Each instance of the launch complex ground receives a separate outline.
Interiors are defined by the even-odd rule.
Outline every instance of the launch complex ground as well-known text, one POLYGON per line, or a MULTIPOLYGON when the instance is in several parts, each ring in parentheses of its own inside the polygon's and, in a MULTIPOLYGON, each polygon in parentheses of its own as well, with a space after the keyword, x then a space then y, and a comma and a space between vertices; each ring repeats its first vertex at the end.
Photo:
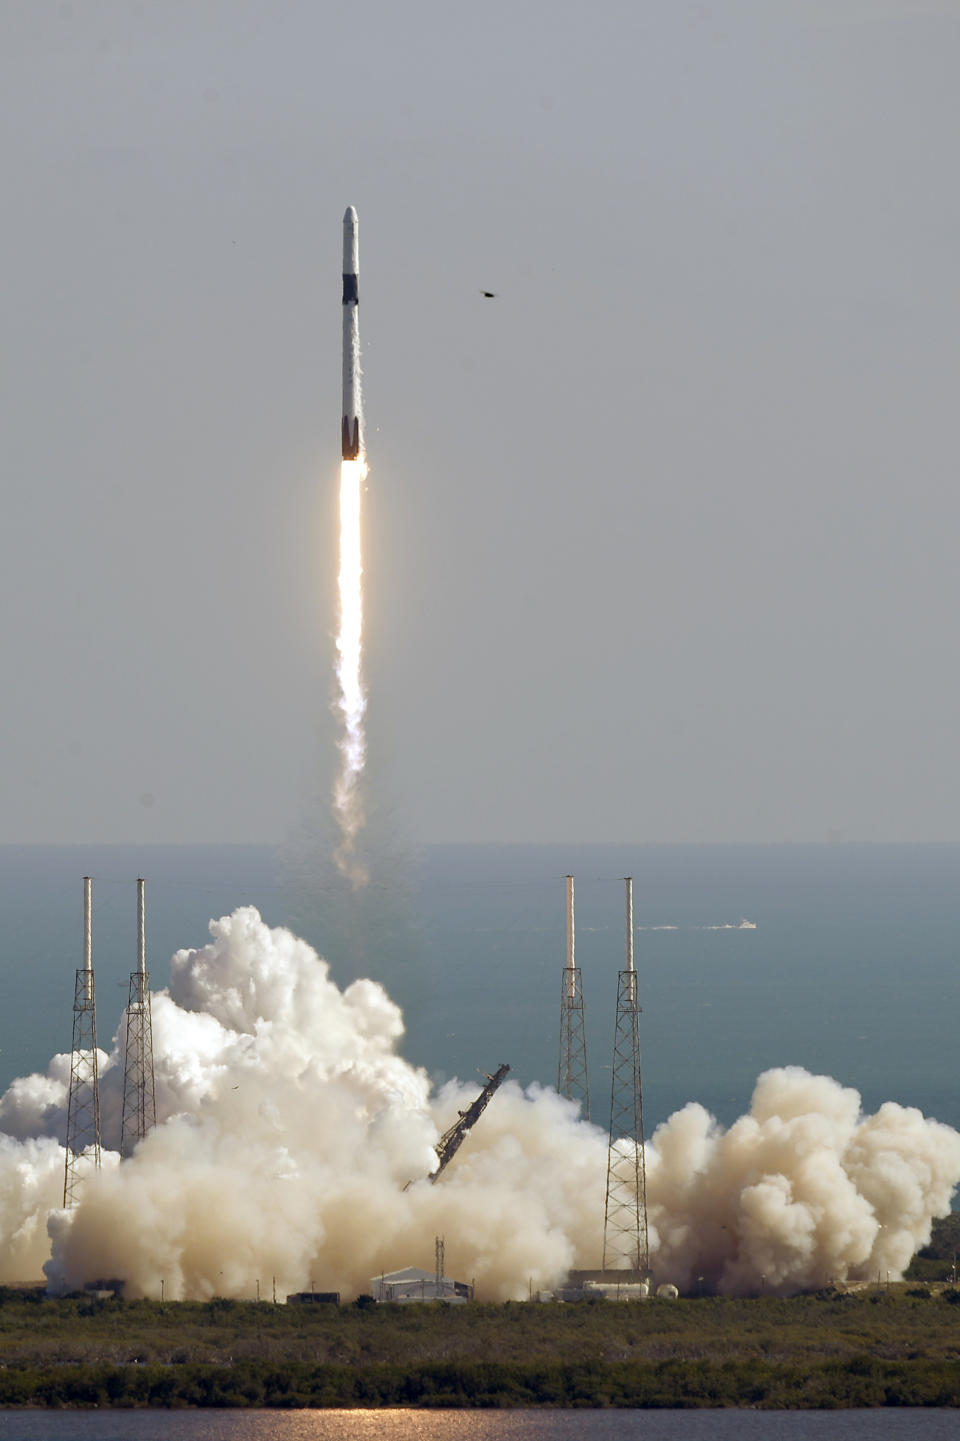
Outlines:
POLYGON ((52 1301, 41 1289, 0 1288, 0 1406, 456 1407, 541 1406, 824 1408, 893 1405, 960 1407, 960 1291, 906 1283, 847 1293, 831 1289, 788 1299, 712 1297, 632 1302, 623 1305, 483 1303, 459 1307, 376 1305, 362 1298, 350 1305, 275 1305, 268 1301, 135 1302, 76 1295, 52 1301))

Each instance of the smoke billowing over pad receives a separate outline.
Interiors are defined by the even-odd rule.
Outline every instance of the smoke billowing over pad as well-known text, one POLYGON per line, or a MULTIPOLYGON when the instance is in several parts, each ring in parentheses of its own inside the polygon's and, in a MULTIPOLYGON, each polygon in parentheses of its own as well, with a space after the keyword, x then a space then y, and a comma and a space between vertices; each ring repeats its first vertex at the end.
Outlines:
MULTIPOLYGON (((0 1280, 28 1280, 45 1266, 53 1286, 72 1288, 104 1275, 124 1277, 129 1295, 201 1297, 255 1295, 257 1282, 275 1276, 278 1295, 315 1286, 349 1295, 369 1289, 370 1277, 405 1264, 432 1265, 434 1235, 444 1234, 450 1271, 476 1282, 481 1298, 504 1299, 558 1284, 568 1268, 599 1264, 607 1138, 552 1091, 504 1084, 439 1183, 403 1185, 435 1168, 433 1145, 477 1089, 453 1084, 432 1097, 425 1072, 397 1055, 403 1017, 380 985, 360 979, 341 991, 316 953, 288 930, 268 927, 252 907, 211 923, 210 944, 173 957, 170 986, 152 997, 159 1125, 122 1166, 116 1154, 122 1074, 116 1043, 102 1065, 105 1167, 84 1183, 79 1206, 62 1213, 65 1057, 55 1057, 47 1074, 16 1081, 0 1102, 0 1280)), ((960 1134, 892 1102, 864 1118, 858 1094, 829 1079, 787 1067, 759 1079, 749 1113, 724 1132, 696 1103, 683 1108, 658 1130, 648 1148, 648 1191, 652 1261, 657 1279, 734 1291, 793 1290, 839 1280, 899 1273, 960 1180, 960 1134)))
POLYGON ((724 1293, 787 1292, 844 1280, 900 1276, 917 1247, 928 1239, 931 1217, 947 1213, 960 1173, 960 1136, 951 1128, 927 1119, 917 1110, 886 1102, 874 1116, 862 1116, 858 1092, 794 1066, 767 1071, 757 1081, 749 1113, 724 1132, 700 1105, 688 1104, 657 1131, 647 1169, 657 1270, 688 1289, 700 1283, 724 1293))

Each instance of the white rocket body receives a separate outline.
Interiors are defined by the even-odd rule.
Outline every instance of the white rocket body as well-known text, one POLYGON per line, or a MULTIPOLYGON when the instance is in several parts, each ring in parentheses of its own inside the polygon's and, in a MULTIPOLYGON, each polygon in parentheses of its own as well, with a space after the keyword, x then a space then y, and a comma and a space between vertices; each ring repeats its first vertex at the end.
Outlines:
POLYGON ((342 459, 355 460, 363 456, 364 450, 358 312, 358 224, 356 210, 350 205, 344 214, 343 227, 343 281, 342 324, 343 328, 342 379, 342 459))

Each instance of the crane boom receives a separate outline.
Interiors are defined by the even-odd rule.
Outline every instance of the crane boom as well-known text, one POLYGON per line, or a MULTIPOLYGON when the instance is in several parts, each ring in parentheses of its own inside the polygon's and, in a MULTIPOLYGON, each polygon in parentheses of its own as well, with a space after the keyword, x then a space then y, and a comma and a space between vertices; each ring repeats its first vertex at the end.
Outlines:
POLYGON ((430 1174, 430 1182, 435 1182, 456 1153, 468 1133, 479 1119, 490 1100, 505 1078, 511 1067, 507 1064, 501 1064, 493 1075, 488 1075, 487 1083, 479 1095, 466 1110, 459 1112, 458 1119, 441 1137, 435 1148, 439 1161, 437 1169, 430 1174))
MULTIPOLYGON (((467 1109, 458 1113, 458 1119, 441 1137, 435 1148, 439 1164, 429 1177, 430 1182, 435 1182, 459 1148, 470 1129, 474 1126, 493 1095, 510 1070, 509 1064, 502 1064, 493 1075, 487 1074, 487 1083, 480 1094, 467 1109)), ((412 1178, 403 1188, 406 1192, 413 1183, 412 1178)))

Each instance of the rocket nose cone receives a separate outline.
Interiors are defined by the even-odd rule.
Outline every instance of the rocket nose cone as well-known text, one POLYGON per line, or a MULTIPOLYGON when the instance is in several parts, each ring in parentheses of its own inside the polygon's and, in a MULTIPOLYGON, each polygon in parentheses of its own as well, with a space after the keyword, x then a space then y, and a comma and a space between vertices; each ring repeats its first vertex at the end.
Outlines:
POLYGON ((344 214, 344 225, 356 225, 357 221, 357 213, 354 207, 352 206, 348 206, 344 214))

